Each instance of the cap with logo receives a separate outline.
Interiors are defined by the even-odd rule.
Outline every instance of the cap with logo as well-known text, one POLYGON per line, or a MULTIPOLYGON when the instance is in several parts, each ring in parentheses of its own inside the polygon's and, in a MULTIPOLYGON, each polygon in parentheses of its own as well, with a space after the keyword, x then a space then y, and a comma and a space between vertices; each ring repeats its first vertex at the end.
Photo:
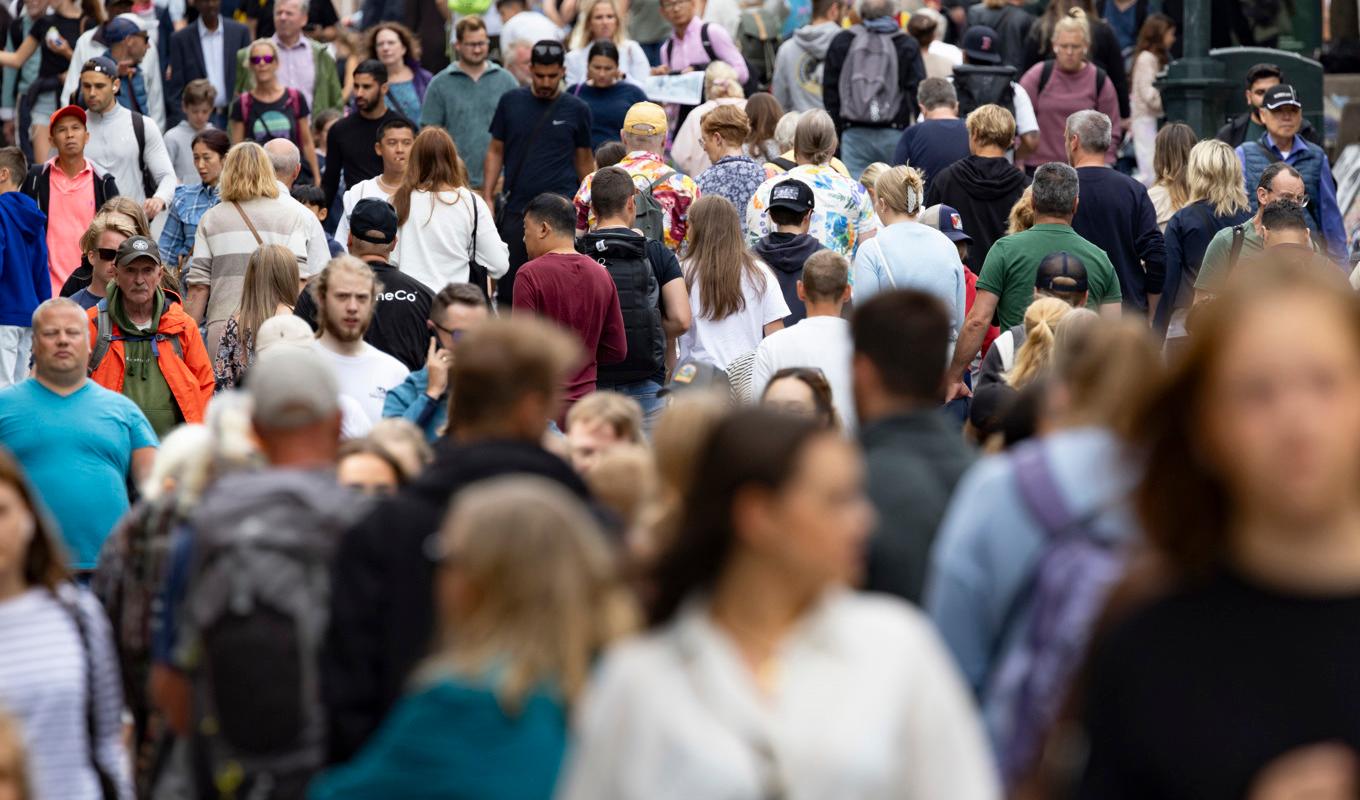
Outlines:
POLYGON ((378 198, 365 198, 355 205, 350 216, 350 230, 355 239, 374 244, 388 244, 394 241, 399 225, 398 216, 393 206, 386 201, 378 198))
POLYGON ((995 30, 987 26, 975 25, 968 28, 961 41, 960 47, 972 62, 991 64, 999 64, 1003 60, 999 51, 999 35, 995 30))
POLYGON ((1301 103, 1295 90, 1291 85, 1281 83, 1267 90, 1262 102, 1262 106, 1270 111, 1286 106, 1293 106, 1301 108, 1301 103))
POLYGON ((136 14, 130 13, 118 15, 104 25, 102 36, 105 44, 111 46, 122 42, 131 36, 147 34, 136 14))
POLYGON ((110 58, 106 56, 97 56, 86 61, 83 65, 81 70, 83 75, 84 72, 95 72, 106 76, 112 79, 118 79, 118 65, 110 58))
POLYGON ((730 384, 726 373, 712 364, 691 360, 687 360, 677 366, 669 382, 657 392, 658 396, 664 396, 683 391, 702 390, 718 390, 726 394, 730 392, 730 384))
POLYGON ((649 102, 638 102, 629 108, 624 121, 623 132, 641 136, 652 136, 666 134, 668 126, 668 121, 664 109, 659 105, 649 102))
POLYGON ((1067 293, 1076 292, 1084 292, 1088 290, 1087 268, 1078 257, 1066 251, 1059 251, 1046 256, 1040 263, 1036 273, 1035 288, 1044 291, 1067 293))
POLYGON ((86 111, 78 105, 68 105, 59 109, 52 114, 49 120, 49 131, 51 131, 60 120, 66 117, 74 117, 80 120, 84 125, 87 121, 86 111))
POLYGON ((124 267, 139 259, 150 258, 158 265, 162 263, 158 245, 154 240, 148 237, 137 235, 124 240, 118 247, 115 263, 119 267, 124 267))
POLYGON ((917 220, 920 224, 937 229, 953 242, 971 242, 971 237, 963 231, 961 215, 952 206, 937 204, 926 209, 917 220))
POLYGON ((770 192, 768 208, 779 208, 799 213, 805 213, 815 208, 815 196, 813 190, 804 182, 794 179, 788 179, 774 185, 770 192))

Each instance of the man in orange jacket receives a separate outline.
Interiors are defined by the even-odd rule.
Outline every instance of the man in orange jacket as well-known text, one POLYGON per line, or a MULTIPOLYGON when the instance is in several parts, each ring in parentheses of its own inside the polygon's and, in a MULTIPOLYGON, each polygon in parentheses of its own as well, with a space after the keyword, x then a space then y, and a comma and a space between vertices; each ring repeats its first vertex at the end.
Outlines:
POLYGON ((179 304, 160 288, 163 265, 156 242, 148 237, 134 236, 122 242, 117 251, 113 283, 106 298, 89 311, 91 339, 90 377, 101 386, 126 396, 140 407, 160 437, 182 422, 201 423, 215 384, 212 363, 196 325, 179 304))

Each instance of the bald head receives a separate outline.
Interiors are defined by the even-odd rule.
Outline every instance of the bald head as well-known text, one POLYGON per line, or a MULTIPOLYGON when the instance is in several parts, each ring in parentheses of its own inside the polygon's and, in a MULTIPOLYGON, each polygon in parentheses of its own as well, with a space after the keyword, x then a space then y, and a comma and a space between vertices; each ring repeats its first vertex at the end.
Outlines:
POLYGON ((288 139, 277 138, 269 141, 263 146, 269 157, 277 178, 291 189, 294 182, 300 173, 301 163, 301 156, 298 147, 288 139))

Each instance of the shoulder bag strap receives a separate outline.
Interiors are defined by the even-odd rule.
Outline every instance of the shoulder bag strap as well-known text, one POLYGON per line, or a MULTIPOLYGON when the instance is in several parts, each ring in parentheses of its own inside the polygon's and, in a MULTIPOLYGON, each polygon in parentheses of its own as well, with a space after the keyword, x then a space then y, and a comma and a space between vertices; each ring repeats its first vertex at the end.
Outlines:
POLYGON ((89 631, 81 612, 75 601, 61 597, 59 593, 54 593, 55 598, 64 608, 75 625, 86 670, 85 691, 85 719, 90 755, 90 765, 96 774, 104 800, 117 800, 119 793, 113 779, 100 764, 98 758, 98 732, 95 697, 95 669, 89 639, 89 631))
POLYGON ((1243 247, 1245 236, 1245 224, 1251 223, 1243 223, 1233 227, 1232 241, 1227 262, 1227 271, 1229 275, 1239 259, 1243 247))
POLYGON ((1251 143, 1263 153, 1270 163, 1277 163, 1281 161, 1280 156, 1270 148, 1257 141, 1251 143))
POLYGON ((258 245, 263 245, 264 243, 255 226, 238 201, 230 201, 246 224, 256 241, 258 245))
MULTIPOLYGON (((546 121, 552 116, 561 97, 560 93, 540 116, 528 136, 529 142, 534 142, 546 121)), ((520 160, 516 165, 514 172, 510 174, 504 188, 504 192, 507 197, 512 194, 514 186, 528 158, 520 160)))

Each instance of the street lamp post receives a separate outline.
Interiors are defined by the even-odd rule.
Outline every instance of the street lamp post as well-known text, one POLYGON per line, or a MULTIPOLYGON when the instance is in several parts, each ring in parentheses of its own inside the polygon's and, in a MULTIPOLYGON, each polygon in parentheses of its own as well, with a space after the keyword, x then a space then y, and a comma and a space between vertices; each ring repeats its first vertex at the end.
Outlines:
POLYGON ((1183 57, 1169 64, 1163 76, 1157 82, 1167 119, 1187 122, 1201 138, 1211 137, 1222 122, 1226 111, 1227 93, 1231 84, 1225 77, 1224 65, 1209 57, 1211 13, 1211 0, 1185 0, 1183 27, 1183 57))

